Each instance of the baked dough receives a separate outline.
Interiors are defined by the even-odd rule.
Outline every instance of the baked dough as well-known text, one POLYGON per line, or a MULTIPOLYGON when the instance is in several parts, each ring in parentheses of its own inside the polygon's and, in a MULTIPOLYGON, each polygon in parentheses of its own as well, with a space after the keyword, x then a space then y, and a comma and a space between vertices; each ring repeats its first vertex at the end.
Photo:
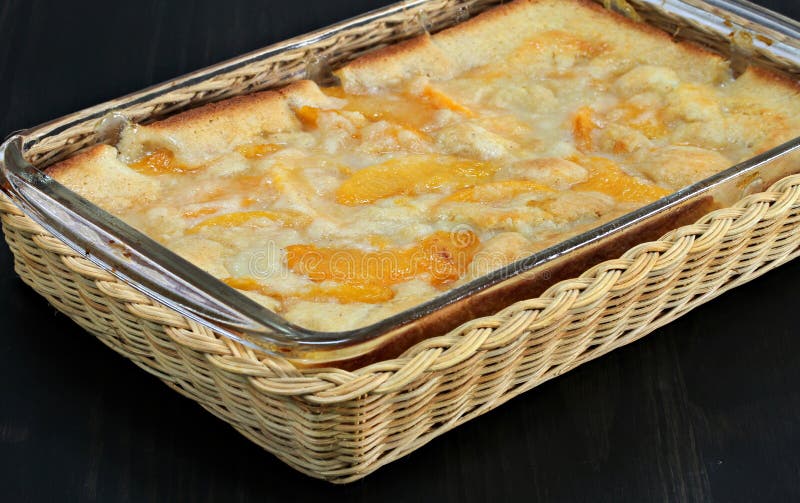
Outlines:
POLYGON ((151 124, 129 126, 117 146, 98 145, 48 169, 53 177, 292 322, 317 330, 338 331, 364 326, 390 316, 592 226, 625 213, 800 134, 800 96, 798 84, 753 67, 735 79, 725 59, 690 43, 676 43, 666 34, 580 0, 534 0, 504 4, 455 27, 369 53, 335 72, 342 85, 324 90, 309 80, 208 105, 151 124))

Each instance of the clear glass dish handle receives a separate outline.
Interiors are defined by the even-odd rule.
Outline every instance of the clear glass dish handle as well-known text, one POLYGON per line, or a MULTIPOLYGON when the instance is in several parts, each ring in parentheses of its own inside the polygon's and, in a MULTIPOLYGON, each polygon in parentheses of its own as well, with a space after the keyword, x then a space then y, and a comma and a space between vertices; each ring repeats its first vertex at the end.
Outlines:
POLYGON ((62 185, 30 164, 22 155, 23 137, 15 134, 0 147, 0 181, 3 191, 8 194, 26 215, 87 259, 139 291, 187 317, 230 338, 254 348, 270 352, 291 353, 297 344, 290 336, 284 322, 277 315, 233 289, 228 287, 212 276, 62 185))

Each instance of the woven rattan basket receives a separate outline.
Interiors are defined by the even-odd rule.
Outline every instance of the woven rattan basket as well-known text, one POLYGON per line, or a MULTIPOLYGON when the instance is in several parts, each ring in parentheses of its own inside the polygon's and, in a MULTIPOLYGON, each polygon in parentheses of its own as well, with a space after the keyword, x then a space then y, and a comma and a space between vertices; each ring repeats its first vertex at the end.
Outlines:
MULTIPOLYGON (((6 195, 0 195, 0 216, 19 276, 49 302, 109 346, 227 422, 250 439, 303 473, 335 482, 351 482, 416 449, 437 436, 574 367, 635 340, 722 293, 794 258, 800 251, 800 175, 792 175, 728 208, 713 211, 694 224, 671 231, 658 240, 637 246, 619 258, 602 263, 577 278, 556 284, 538 298, 519 302, 492 316, 476 319, 447 334, 432 337, 412 347, 401 356, 353 371, 334 369, 300 369, 285 360, 250 350, 164 307, 92 264, 25 216, 6 195)), ((272 85, 298 74, 310 57, 324 56, 334 64, 378 43, 384 44, 414 33, 408 22, 425 12, 425 22, 435 29, 463 16, 464 2, 440 1, 403 7, 337 29, 334 36, 312 35, 307 43, 236 60, 226 72, 212 71, 210 77, 165 94, 162 87, 143 93, 124 106, 133 119, 159 115, 197 103, 272 85)), ((93 140, 89 125, 66 120, 41 129, 40 134, 54 131, 28 154, 40 163, 62 157, 93 140)), ((491 2, 471 2, 472 13, 482 9, 491 2)))

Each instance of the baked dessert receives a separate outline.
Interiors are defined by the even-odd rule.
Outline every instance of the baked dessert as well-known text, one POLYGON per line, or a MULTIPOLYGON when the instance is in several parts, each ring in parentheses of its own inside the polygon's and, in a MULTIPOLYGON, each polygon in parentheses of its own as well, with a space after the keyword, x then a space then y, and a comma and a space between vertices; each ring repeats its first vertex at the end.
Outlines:
POLYGON ((505 4, 455 27, 373 52, 336 71, 342 85, 325 89, 310 81, 211 104, 150 124, 129 126, 116 146, 97 145, 48 169, 53 177, 293 323, 316 330, 339 331, 364 326, 433 298, 442 292, 629 211, 800 134, 800 89, 796 83, 754 67, 735 77, 727 60, 692 44, 673 42, 668 35, 580 0, 538 0, 505 4))

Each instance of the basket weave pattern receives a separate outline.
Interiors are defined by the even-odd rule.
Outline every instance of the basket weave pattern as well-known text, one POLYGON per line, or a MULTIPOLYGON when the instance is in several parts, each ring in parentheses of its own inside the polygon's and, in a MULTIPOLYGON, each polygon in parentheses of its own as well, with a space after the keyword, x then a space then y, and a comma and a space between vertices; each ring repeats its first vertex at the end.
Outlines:
POLYGON ((694 224, 671 231, 658 240, 636 246, 619 258, 597 265, 578 278, 557 283, 538 298, 519 302, 492 316, 475 319, 445 335, 430 338, 409 349, 402 356, 353 371, 334 369, 299 369, 283 359, 256 353, 195 323, 144 296, 80 256, 22 214, 6 196, 0 197, 0 219, 20 277, 53 305, 118 352, 229 423, 247 437, 305 474, 337 482, 353 481, 406 454, 452 428, 553 377, 638 338, 729 289, 754 278, 800 254, 800 175, 793 175, 729 208, 714 211, 694 224))
MULTIPOLYGON (((515 304, 495 315, 472 320, 452 332, 425 340, 398 357, 354 371, 334 369, 299 369, 286 360, 254 352, 160 305, 92 264, 23 215, 10 199, 0 192, 0 219, 20 277, 56 307, 109 346, 232 425, 244 435, 303 473, 335 482, 351 482, 416 449, 442 433, 571 368, 639 338, 702 303, 785 262, 800 254, 800 176, 795 174, 727 209, 716 211, 655 241, 637 246, 618 259, 601 263, 577 278, 556 284, 540 297, 515 304)), ((234 60, 209 71, 160 86, 112 104, 133 121, 144 121, 198 104, 276 86, 306 75, 309 62, 323 60, 333 68, 375 46, 385 45, 427 29, 434 31, 502 0, 432 0, 426 3, 408 2, 405 7, 373 19, 328 32, 322 32, 234 60)), ((74 116, 37 129, 26 157, 42 167, 96 141, 95 120, 77 121, 74 116)), ((686 21, 633 0, 643 17, 674 32, 686 21)), ((709 45, 716 39, 700 25, 680 34, 709 45)), ((107 103, 80 113, 78 119, 98 117, 110 107, 107 103)), ((782 67, 786 64, 767 54, 768 62, 782 67)))

